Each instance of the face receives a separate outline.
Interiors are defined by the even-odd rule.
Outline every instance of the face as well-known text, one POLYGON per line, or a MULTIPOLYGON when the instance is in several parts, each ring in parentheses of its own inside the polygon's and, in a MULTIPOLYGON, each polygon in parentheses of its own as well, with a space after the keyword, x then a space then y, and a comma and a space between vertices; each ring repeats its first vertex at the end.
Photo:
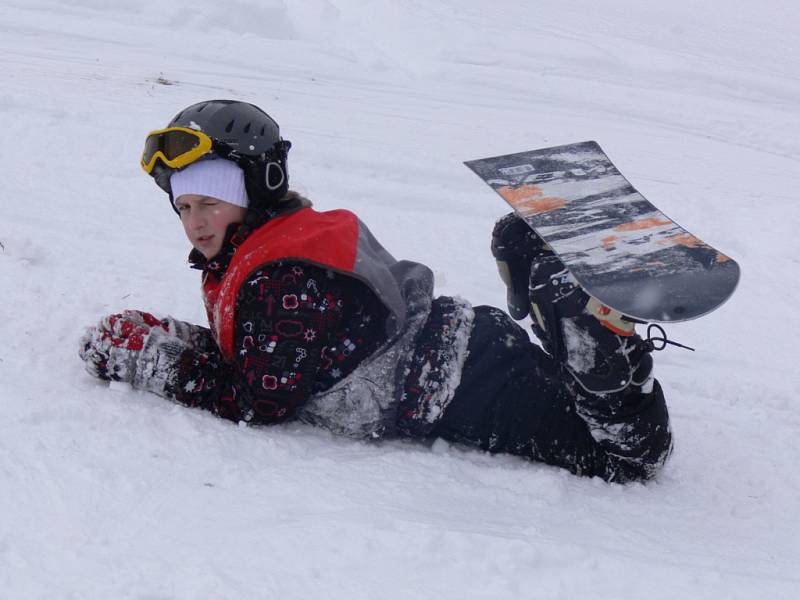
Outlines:
POLYGON ((195 249, 202 253, 207 259, 211 259, 218 254, 221 249, 229 224, 242 222, 246 213, 246 209, 212 197, 190 194, 183 194, 176 200, 175 205, 178 211, 187 237, 195 249))

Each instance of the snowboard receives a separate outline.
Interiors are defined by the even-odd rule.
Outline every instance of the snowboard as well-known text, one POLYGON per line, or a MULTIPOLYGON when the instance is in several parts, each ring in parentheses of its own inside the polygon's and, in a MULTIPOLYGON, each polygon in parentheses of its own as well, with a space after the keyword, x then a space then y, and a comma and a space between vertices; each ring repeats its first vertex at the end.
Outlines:
POLYGON ((678 322, 696 318, 715 310, 733 294, 740 276, 740 269, 735 261, 681 227, 653 205, 623 176, 595 141, 578 143, 470 161, 464 163, 500 195, 556 253, 586 292, 603 304, 632 319, 657 322, 678 322))

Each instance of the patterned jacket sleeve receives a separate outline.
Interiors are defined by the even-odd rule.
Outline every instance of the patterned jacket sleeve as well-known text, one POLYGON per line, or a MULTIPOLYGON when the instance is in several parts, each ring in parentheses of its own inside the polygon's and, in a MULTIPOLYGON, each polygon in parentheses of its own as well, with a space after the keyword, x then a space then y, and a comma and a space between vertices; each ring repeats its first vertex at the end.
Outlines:
POLYGON ((226 362, 218 351, 204 352, 193 349, 184 351, 178 362, 170 396, 181 404, 201 407, 225 418, 263 423, 276 423, 289 418, 312 394, 321 364, 329 359, 329 349, 333 345, 348 303, 343 297, 359 283, 347 277, 337 276, 321 268, 303 264, 275 263, 266 266, 253 274, 242 286, 237 302, 234 365, 226 362))

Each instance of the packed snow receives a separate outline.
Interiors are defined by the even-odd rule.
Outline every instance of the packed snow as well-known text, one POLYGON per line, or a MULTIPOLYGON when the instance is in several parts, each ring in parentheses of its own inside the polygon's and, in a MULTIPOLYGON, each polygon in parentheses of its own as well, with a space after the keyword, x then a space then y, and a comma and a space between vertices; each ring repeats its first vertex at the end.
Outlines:
POLYGON ((0 119, 3 196, 0 205, 0 597, 9 599, 396 598, 788 599, 800 597, 800 373, 798 369, 800 178, 800 4, 789 0, 691 2, 455 0, 185 0, 112 3, 99 0, 6 0, 0 3, 0 119), (188 244, 165 196, 137 165, 144 136, 190 103, 220 97, 253 101, 274 116, 293 145, 289 163, 293 185, 323 209, 345 207, 356 211, 395 256, 428 263, 437 275, 437 291, 504 308, 505 293, 488 249, 491 227, 505 206, 461 161, 595 139, 636 187, 669 216, 740 263, 744 275, 734 298, 710 316, 668 328, 669 336, 698 350, 668 349, 655 357, 673 419, 676 449, 663 473, 648 485, 615 486, 509 456, 493 456, 443 443, 353 442, 308 426, 242 427, 137 391, 92 380, 76 355, 83 328, 110 312, 135 307, 203 323, 198 273, 187 268, 188 244))

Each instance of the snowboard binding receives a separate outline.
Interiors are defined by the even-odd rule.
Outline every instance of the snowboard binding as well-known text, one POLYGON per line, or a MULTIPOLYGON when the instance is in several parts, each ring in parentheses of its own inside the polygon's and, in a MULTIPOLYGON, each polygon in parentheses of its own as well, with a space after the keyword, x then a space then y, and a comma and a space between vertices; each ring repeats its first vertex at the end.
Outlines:
MULTIPOLYGON (((644 340, 635 333, 635 321, 604 305, 586 293, 562 262, 533 230, 513 212, 497 221, 493 232, 492 249, 501 277, 508 288, 507 299, 511 316, 520 321, 530 314, 533 330, 545 350, 590 394, 604 394, 620 391, 633 384, 645 389, 652 378, 652 359, 650 354, 656 347, 652 340, 644 340)), ((663 335, 655 340, 669 343, 663 335)))

